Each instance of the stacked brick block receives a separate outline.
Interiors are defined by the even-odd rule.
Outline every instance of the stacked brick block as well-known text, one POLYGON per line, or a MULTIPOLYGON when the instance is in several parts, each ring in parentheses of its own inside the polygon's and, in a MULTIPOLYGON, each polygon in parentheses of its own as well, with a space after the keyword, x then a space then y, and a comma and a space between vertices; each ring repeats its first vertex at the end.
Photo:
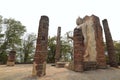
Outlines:
POLYGON ((60 62, 60 57, 61 53, 60 55, 61 43, 60 39, 61 33, 61 27, 58 27, 57 34, 56 45, 56 49, 55 60, 56 64, 59 60, 60 62))
POLYGON ((74 34, 73 38, 74 42, 73 45, 74 43, 74 70, 78 72, 79 72, 83 71, 84 67, 83 69, 83 61, 84 47, 84 38, 82 32, 82 30, 77 28, 74 29, 74 34))
POLYGON ((11 50, 8 56, 7 65, 8 66, 14 66, 15 64, 16 51, 12 50, 12 52, 11 50))
POLYGON ((45 75, 46 73, 46 59, 48 51, 47 47, 48 45, 48 33, 49 19, 47 16, 41 16, 41 18, 39 22, 38 37, 37 36, 36 49, 34 59, 33 66, 33 70, 32 74, 33 76, 37 76, 40 77, 45 75))
POLYGON ((108 24, 107 19, 105 19, 102 21, 105 35, 106 40, 106 44, 108 53, 109 63, 111 67, 118 67, 116 57, 115 50, 112 38, 111 33, 109 29, 109 28, 108 24))

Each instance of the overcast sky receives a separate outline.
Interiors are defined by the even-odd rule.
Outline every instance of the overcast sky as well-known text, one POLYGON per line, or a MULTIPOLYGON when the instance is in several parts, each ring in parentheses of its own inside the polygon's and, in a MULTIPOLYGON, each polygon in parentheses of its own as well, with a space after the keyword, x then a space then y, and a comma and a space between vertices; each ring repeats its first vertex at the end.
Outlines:
POLYGON ((38 29, 38 25, 40 17, 40 16, 45 15, 47 15, 48 16, 50 21, 49 26, 49 35, 52 36, 56 35, 57 33, 57 27, 60 26, 62 27, 62 35, 66 33, 68 31, 72 31, 76 26, 76 18, 79 16, 83 18, 85 15, 89 15, 89 16, 93 14, 99 17, 101 22, 105 17, 108 21, 111 33, 114 40, 120 40, 120 1, 118 0, 0 0, 0 15, 1 15, 6 18, 10 18, 10 17, 15 19, 21 21, 23 25, 25 25, 27 29, 27 32, 30 33, 32 32, 37 34, 38 29))

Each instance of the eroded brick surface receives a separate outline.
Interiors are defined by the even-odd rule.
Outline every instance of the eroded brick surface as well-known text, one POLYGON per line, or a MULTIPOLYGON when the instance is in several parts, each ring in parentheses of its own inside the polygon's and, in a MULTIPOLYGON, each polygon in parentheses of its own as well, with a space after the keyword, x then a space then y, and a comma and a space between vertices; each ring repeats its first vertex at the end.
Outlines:
POLYGON ((95 32, 96 48, 97 54, 97 62, 98 66, 97 64, 98 68, 106 68, 106 59, 104 51, 104 47, 103 38, 103 30, 100 23, 99 17, 98 17, 94 15, 90 16, 92 17, 93 23, 95 25, 93 25, 95 32))
POLYGON ((83 71, 83 61, 84 47, 84 38, 82 32, 82 30, 77 28, 75 28, 74 31, 74 37, 73 35, 74 39, 73 37, 74 43, 74 70, 77 71, 83 71))
POLYGON ((61 61, 60 60, 60 55, 61 43, 60 39, 61 33, 61 27, 58 27, 57 35, 56 44, 57 42, 56 47, 56 51, 55 58, 55 62, 61 61))
POLYGON ((102 22, 103 24, 105 36, 106 40, 106 44, 108 52, 109 62, 110 66, 114 67, 118 67, 116 58, 115 49, 114 47, 112 38, 111 33, 109 29, 109 28, 108 24, 107 19, 104 19, 102 22))
POLYGON ((10 66, 14 66, 15 63, 16 51, 12 51, 14 50, 10 51, 9 56, 8 54, 8 58, 7 65, 10 66))
POLYGON ((104 51, 103 36, 102 32, 102 28, 100 24, 99 17, 98 17, 94 15, 90 16, 86 16, 82 19, 83 18, 78 18, 76 22, 77 24, 77 26, 74 31, 74 38, 73 36, 74 42, 74 69, 76 71, 78 71, 82 69, 86 70, 90 70, 98 68, 106 68, 106 60, 104 51))
POLYGON ((45 64, 46 66, 46 60, 48 49, 47 51, 48 39, 48 33, 49 19, 47 16, 41 16, 41 18, 39 24, 38 35, 36 44, 36 48, 33 65, 33 75, 36 76, 40 76, 38 77, 45 75, 46 69, 45 64))

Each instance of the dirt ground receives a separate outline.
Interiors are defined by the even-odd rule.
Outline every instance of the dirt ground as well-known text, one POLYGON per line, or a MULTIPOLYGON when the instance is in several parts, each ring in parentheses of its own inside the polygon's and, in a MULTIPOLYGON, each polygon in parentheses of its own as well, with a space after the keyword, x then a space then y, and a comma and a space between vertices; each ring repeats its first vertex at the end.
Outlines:
POLYGON ((57 68, 53 66, 52 66, 49 64, 47 64, 47 68, 46 75, 43 77, 39 78, 33 77, 31 76, 32 72, 32 64, 18 64, 12 67, 4 65, 0 65, 0 80, 120 80, 120 69, 115 68, 103 69, 99 69, 91 71, 87 71, 80 73, 81 72, 76 72, 69 70, 65 68, 57 68))

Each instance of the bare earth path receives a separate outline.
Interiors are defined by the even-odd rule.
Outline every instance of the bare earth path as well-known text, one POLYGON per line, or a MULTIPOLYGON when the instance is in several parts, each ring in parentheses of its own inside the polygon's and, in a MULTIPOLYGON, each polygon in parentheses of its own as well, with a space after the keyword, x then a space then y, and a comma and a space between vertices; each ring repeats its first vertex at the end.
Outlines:
POLYGON ((16 65, 12 67, 11 67, 4 65, 0 65, 0 80, 120 80, 120 69, 113 68, 105 69, 100 69, 92 71, 86 71, 82 73, 71 71, 67 69, 63 68, 55 68, 55 67, 50 65, 49 63, 47 66, 47 71, 45 76, 41 78, 36 78, 31 76, 32 70, 32 64, 18 64, 16 65))

